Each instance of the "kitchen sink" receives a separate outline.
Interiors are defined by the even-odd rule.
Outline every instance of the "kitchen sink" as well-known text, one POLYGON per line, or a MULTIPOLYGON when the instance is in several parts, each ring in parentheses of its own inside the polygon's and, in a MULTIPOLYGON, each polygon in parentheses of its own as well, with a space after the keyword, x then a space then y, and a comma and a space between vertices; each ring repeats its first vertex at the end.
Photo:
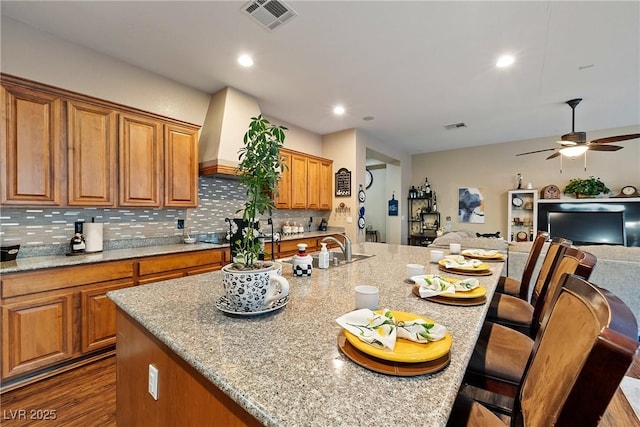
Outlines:
MULTIPOLYGON (((346 263, 344 254, 342 252, 334 251, 329 251, 329 268, 334 268, 334 258, 336 258, 340 261, 338 266, 344 265, 346 263)), ((375 256, 370 254, 352 253, 352 258, 351 263, 361 260, 369 258, 375 256)), ((318 263, 319 251, 308 254, 312 256, 312 265, 314 268, 318 268, 318 263)), ((292 264, 293 262, 293 257, 278 260, 281 262, 292 264)))

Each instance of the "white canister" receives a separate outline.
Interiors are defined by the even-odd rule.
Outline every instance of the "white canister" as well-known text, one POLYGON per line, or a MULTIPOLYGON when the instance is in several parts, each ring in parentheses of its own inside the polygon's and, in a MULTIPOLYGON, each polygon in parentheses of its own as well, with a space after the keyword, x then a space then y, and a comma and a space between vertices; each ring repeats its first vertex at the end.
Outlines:
POLYGON ((311 276, 312 270, 312 264, 313 258, 306 253, 307 244, 302 243, 297 245, 298 249, 298 253, 293 257, 293 275, 299 277, 311 276))

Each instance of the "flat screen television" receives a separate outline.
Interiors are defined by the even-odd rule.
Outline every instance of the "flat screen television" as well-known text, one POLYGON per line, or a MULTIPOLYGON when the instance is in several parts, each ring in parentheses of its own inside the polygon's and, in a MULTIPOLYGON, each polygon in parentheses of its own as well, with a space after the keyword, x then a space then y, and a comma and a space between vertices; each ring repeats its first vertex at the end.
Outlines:
POLYGON ((576 245, 600 244, 617 245, 626 245, 626 236, 625 229, 624 212, 598 211, 576 211, 566 212, 548 212, 547 224, 550 237, 561 237, 571 240, 576 245))

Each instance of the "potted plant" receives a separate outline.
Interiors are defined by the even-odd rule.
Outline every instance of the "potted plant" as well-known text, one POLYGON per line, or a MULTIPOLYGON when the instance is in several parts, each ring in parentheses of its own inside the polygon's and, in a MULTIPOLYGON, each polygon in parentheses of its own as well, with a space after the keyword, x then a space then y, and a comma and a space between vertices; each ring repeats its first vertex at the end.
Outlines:
POLYGON ((563 192, 566 194, 574 194, 576 198, 587 197, 594 197, 602 193, 609 193, 610 189, 598 178, 591 176, 586 179, 575 178, 577 179, 571 179, 568 185, 564 188, 563 192))
POLYGON ((223 267, 223 283, 231 309, 240 312, 249 312, 264 311, 265 307, 281 306, 285 304, 283 300, 288 294, 288 282, 279 274, 282 268, 278 263, 259 261, 261 245, 257 237, 255 226, 257 219, 266 213, 270 215, 275 206, 274 200, 277 195, 280 175, 284 168, 280 153, 285 137, 285 127, 272 124, 260 115, 251 119, 248 129, 244 136, 244 144, 239 151, 239 164, 237 168, 241 183, 246 187, 246 200, 242 208, 236 212, 242 214, 242 224, 241 237, 231 242, 235 250, 235 255, 232 263, 223 267))

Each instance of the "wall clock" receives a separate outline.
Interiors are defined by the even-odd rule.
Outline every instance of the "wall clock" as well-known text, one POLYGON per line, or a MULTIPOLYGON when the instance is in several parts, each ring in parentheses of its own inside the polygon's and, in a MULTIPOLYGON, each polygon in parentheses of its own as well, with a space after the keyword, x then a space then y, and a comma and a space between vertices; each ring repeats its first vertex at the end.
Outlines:
POLYGON ((371 171, 367 169, 365 175, 365 189, 369 189, 371 187, 373 180, 373 176, 371 171))

